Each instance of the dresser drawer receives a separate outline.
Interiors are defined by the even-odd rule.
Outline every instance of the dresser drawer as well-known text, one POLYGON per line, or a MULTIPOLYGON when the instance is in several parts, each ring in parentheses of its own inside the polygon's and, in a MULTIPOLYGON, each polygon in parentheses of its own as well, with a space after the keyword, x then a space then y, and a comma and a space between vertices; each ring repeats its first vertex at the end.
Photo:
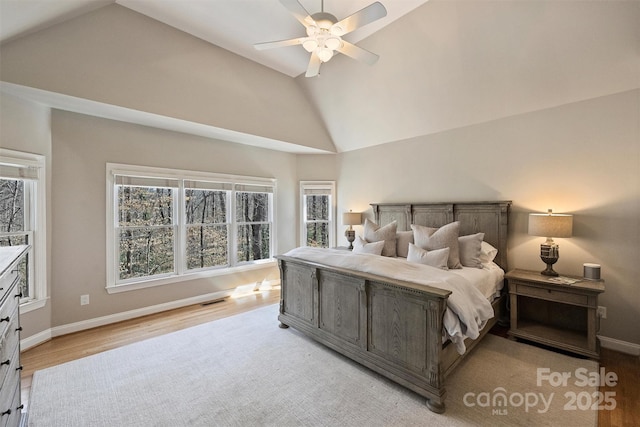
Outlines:
POLYGON ((18 283, 20 278, 18 266, 14 263, 10 268, 0 280, 0 303, 2 303, 7 296, 13 285, 18 283))
POLYGON ((561 290, 541 288, 517 282, 514 282, 516 286, 516 293, 519 295, 529 296, 542 299, 564 303, 587 306, 589 302, 588 296, 583 294, 577 294, 561 290))
POLYGON ((15 427, 20 425, 22 405, 20 403, 20 383, 18 382, 11 386, 1 391, 0 396, 0 427, 15 427))
POLYGON ((12 319, 0 344, 0 384, 2 384, 7 374, 10 370, 11 360, 19 350, 19 326, 18 311, 16 310, 13 314, 12 319))
MULTIPOLYGON (((21 372, 21 368, 19 364, 18 352, 16 351, 8 366, 5 365, 5 374, 0 391, 0 413, 12 408, 12 402, 14 399, 14 395, 13 391, 16 387, 20 388, 21 372)), ((0 426, 2 426, 2 421, 0 421, 0 426)))
POLYGON ((6 357, 1 361, 2 365, 0 371, 0 386, 3 390, 6 388, 10 388, 13 382, 20 382, 21 371, 20 367, 19 354, 19 346, 15 346, 14 352, 6 357))
POLYGON ((19 304, 19 297, 17 294, 17 284, 13 284, 7 293, 5 300, 1 302, 0 309, 0 337, 3 337, 5 335, 10 323, 17 317, 17 312, 19 304))

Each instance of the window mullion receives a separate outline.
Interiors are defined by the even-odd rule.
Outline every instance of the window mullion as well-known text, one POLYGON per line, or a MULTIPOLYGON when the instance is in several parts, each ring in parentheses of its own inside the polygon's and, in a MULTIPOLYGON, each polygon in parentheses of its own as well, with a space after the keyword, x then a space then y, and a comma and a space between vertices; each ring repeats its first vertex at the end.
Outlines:
POLYGON ((227 213, 228 217, 227 219, 229 224, 230 234, 228 241, 229 241, 229 260, 230 266, 237 266, 237 249, 238 245, 237 238, 237 227, 238 227, 236 215, 236 191, 235 189, 229 192, 231 200, 229 205, 231 208, 227 213))
POLYGON ((174 198, 174 226, 176 230, 176 245, 174 257, 176 265, 176 273, 181 276, 187 269, 187 258, 186 251, 187 245, 186 238, 187 234, 186 227, 186 216, 185 203, 186 194, 184 184, 184 180, 180 180, 176 198, 174 198))

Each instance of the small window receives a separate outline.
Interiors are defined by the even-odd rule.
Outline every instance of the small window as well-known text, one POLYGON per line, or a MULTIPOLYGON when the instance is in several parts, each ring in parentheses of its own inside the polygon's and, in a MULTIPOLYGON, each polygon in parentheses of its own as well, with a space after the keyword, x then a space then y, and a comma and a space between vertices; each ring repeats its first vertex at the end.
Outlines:
POLYGON ((301 234, 303 246, 322 247, 326 248, 335 246, 334 202, 335 184, 332 182, 311 182, 305 181, 301 183, 301 195, 302 225, 301 234))
POLYGON ((31 308, 37 308, 43 305, 46 300, 45 266, 46 262, 45 219, 45 190, 44 157, 42 156, 0 149, 0 246, 32 245, 19 265, 21 275, 20 290, 21 296, 20 303, 31 308))

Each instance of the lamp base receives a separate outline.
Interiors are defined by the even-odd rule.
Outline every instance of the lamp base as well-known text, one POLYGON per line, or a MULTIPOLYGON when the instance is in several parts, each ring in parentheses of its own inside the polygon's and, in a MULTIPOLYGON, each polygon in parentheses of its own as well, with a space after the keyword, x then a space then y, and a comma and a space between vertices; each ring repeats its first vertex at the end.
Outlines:
POLYGON ((541 274, 547 276, 551 276, 556 277, 560 275, 552 269, 552 264, 547 264, 547 268, 545 270, 541 271, 541 274))
POLYGON ((349 229, 345 231, 345 235, 349 243, 349 247, 348 248, 349 250, 353 250, 353 243, 355 240, 355 230, 349 230, 349 229))
POLYGON ((550 242, 546 242, 540 246, 541 248, 541 260, 547 264, 547 268, 540 273, 543 275, 556 277, 560 275, 553 270, 552 266, 558 261, 559 257, 559 246, 552 241, 550 242))

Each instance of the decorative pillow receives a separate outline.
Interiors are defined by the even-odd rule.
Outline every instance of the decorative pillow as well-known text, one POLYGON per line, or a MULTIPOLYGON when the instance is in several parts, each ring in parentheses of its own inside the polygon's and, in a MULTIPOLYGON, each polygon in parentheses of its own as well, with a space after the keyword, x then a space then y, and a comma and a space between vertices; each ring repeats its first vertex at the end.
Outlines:
POLYGON ((463 266, 467 267, 482 268, 481 253, 481 247, 485 233, 477 233, 477 234, 462 236, 458 237, 460 262, 463 266))
POLYGON ((385 242, 383 241, 374 242, 368 243, 366 240, 359 236, 356 236, 356 241, 355 239, 353 253, 364 253, 377 255, 381 255, 385 242))
POLYGON ((396 237, 397 221, 394 221, 382 227, 371 221, 367 218, 364 225, 364 239, 368 242, 373 242, 384 241, 384 247, 382 251, 382 256, 395 257, 396 255, 396 237))
POLYGON ((399 257, 407 258, 409 249, 409 244, 414 242, 413 231, 401 231, 396 233, 396 255, 399 257))
POLYGON ((481 248, 480 259, 482 263, 489 263, 493 261, 497 255, 498 251, 497 249, 488 243, 484 241, 483 241, 481 245, 481 248))
POLYGON ((411 227, 414 233, 414 241, 416 246, 429 251, 448 247, 450 248, 448 262, 448 268, 453 269, 463 268, 460 262, 458 241, 459 233, 459 222, 457 221, 445 225, 439 228, 433 228, 412 224, 411 227))
POLYGON ((446 248, 429 251, 420 248, 412 243, 410 243, 408 247, 408 252, 407 261, 417 263, 423 264, 442 269, 448 270, 447 263, 449 255, 450 249, 446 248))

